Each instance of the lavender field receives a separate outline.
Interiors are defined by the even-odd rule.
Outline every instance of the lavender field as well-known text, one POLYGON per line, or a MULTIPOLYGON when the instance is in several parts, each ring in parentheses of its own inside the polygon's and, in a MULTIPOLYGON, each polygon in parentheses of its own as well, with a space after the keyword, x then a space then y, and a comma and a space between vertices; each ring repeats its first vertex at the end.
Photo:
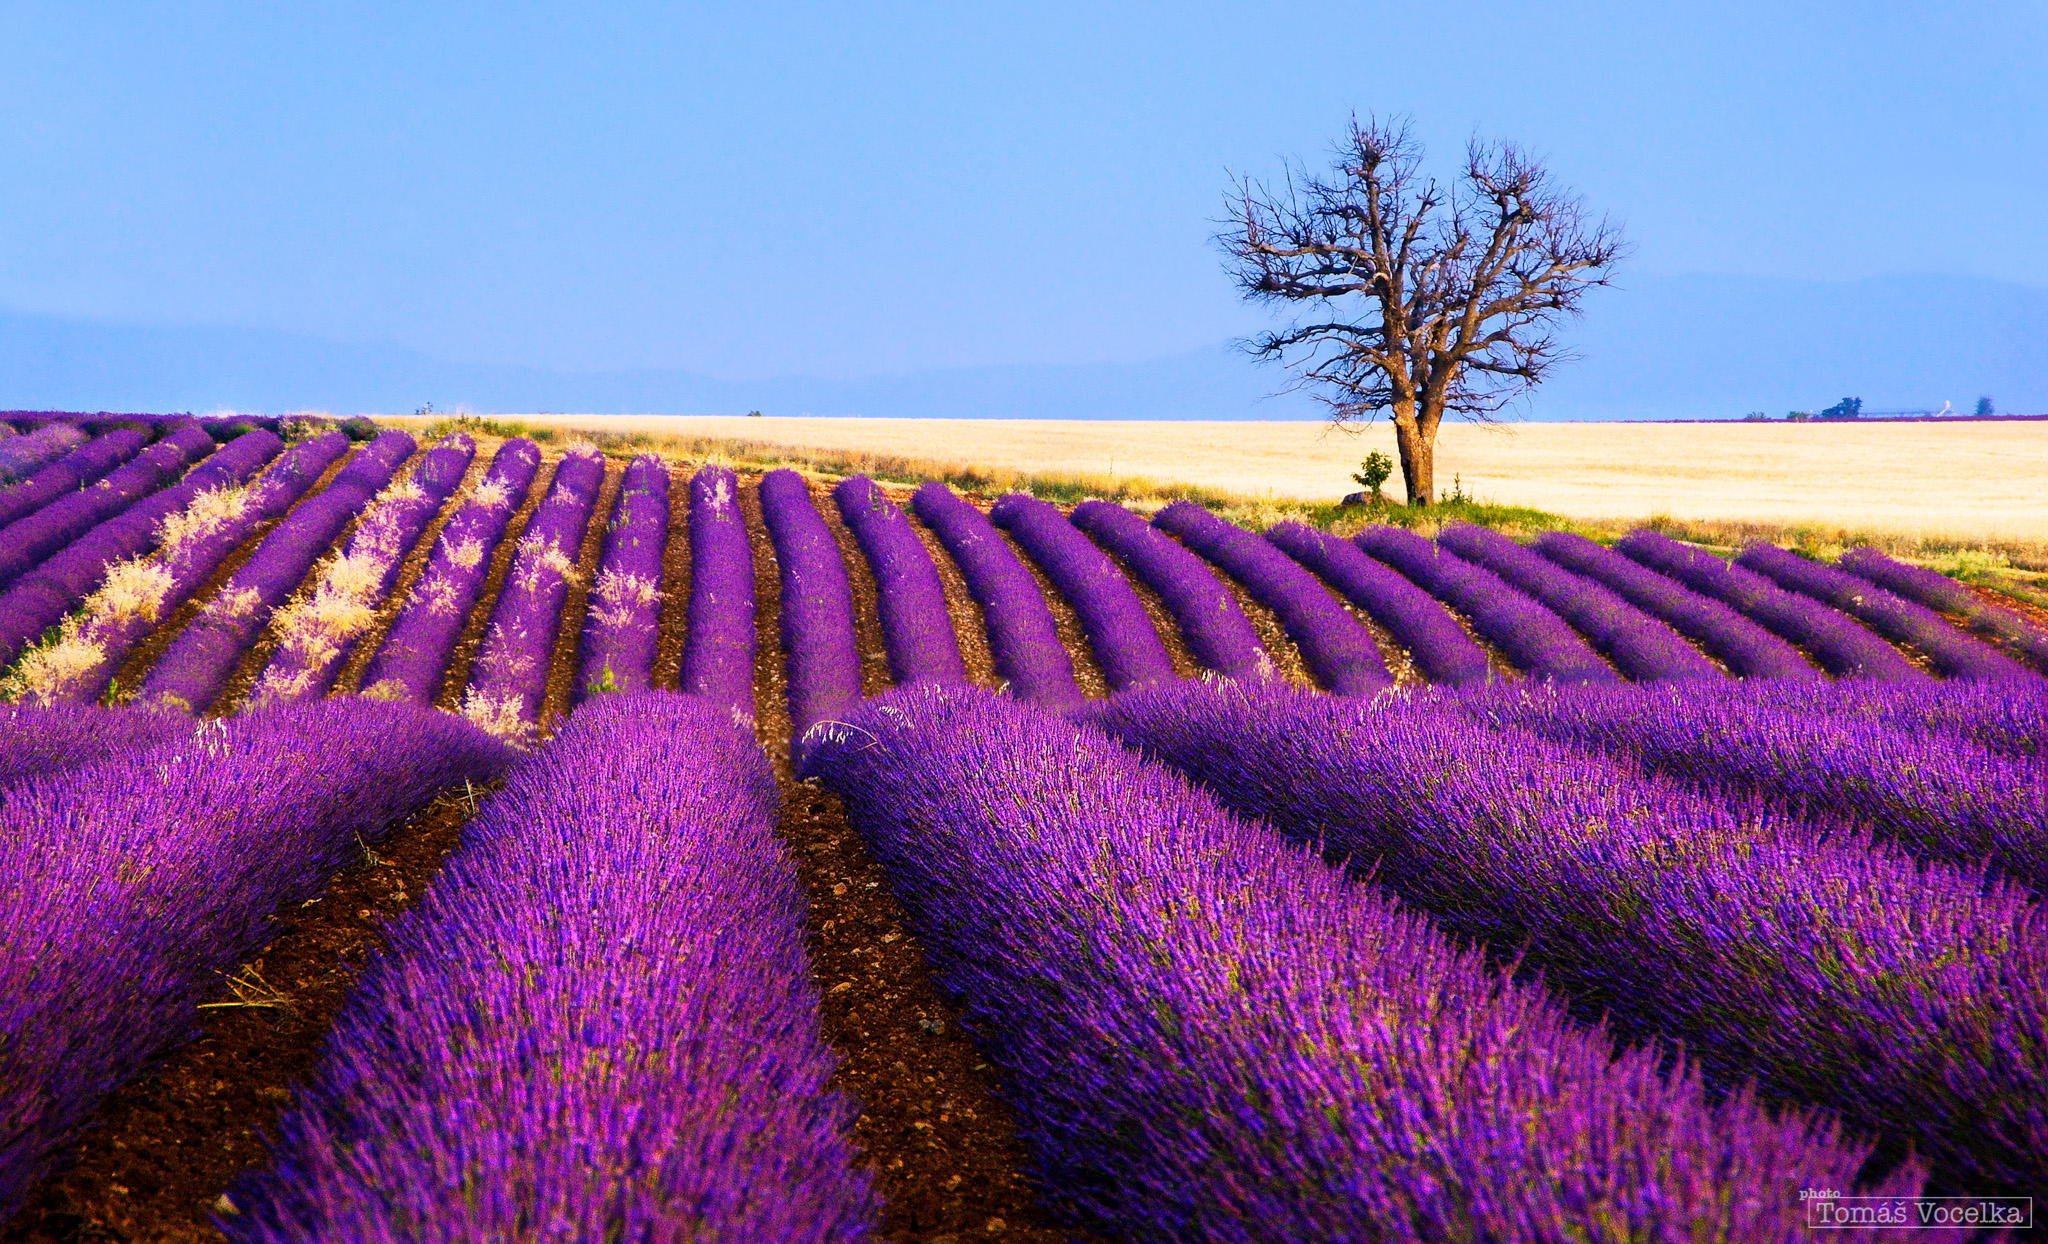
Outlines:
POLYGON ((0 1238, 122 1240, 1795 1240, 1809 1238, 1813 1197, 2048 1194, 2048 626, 2038 611, 1865 548, 1826 564, 1764 543, 1728 557, 1642 529, 1608 546, 1561 530, 1522 540, 1482 527, 1248 530, 1185 500, 1158 509, 893 486, 570 445, 269 419, 10 414, 0 432, 0 1238))

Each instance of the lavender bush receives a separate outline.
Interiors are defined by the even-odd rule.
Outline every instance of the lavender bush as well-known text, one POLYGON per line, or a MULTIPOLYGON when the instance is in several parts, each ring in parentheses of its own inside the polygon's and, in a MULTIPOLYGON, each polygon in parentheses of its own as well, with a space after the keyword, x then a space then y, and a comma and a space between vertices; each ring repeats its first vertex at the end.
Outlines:
MULTIPOLYGON (((1260 817, 1377 880, 1454 931, 1520 959, 1574 999, 1582 1016, 1609 1016, 1627 1037, 1673 1036, 1723 1085, 1754 1078, 1771 1098, 1829 1106, 1849 1122, 1930 1157, 1949 1184, 1977 1193, 2042 1185, 2048 1161, 2048 911, 1977 870, 1924 864, 1860 834, 1825 830, 1643 775, 1636 767, 1521 731, 1486 729, 1448 704, 1392 699, 1363 704, 1263 687, 1186 686, 1121 696, 1093 720, 1113 735, 1201 781, 1240 814, 1260 817)), ((1706 685, 1687 684, 1655 693, 1703 696, 1706 685)), ((1563 688, 1539 693, 1566 700, 1597 689, 1563 688)))
POLYGON ((77 703, 101 698, 128 655, 213 577, 220 566, 260 525, 288 511, 348 447, 347 437, 337 431, 291 447, 252 485, 204 490, 159 525, 155 554, 133 558, 108 568, 100 585, 51 640, 29 651, 4 682, 6 694, 47 703, 77 703))
POLYGON ((691 481, 689 523, 691 583, 680 683, 682 691, 716 700, 750 721, 755 716, 754 681, 756 647, 753 551, 739 500, 739 480, 729 468, 708 465, 698 471, 691 481))
POLYGON ((388 482, 414 448, 414 440, 404 432, 387 430, 364 447, 338 471, 328 485, 291 510, 170 645, 141 685, 140 700, 149 706, 205 713, 220 695, 237 664, 279 606, 299 587, 315 561, 388 482))
POLYGON ((1635 530, 1618 542, 1615 548, 1637 562, 1736 609, 1779 636, 1802 647, 1831 674, 1894 681, 1925 677, 1890 644, 1842 613, 1816 601, 1782 589, 1756 573, 1647 529, 1635 530))
POLYGON ((959 498, 943 484, 935 481, 923 484, 912 497, 916 515, 938 536, 958 565, 971 595, 983 611, 996 670, 1020 698, 1053 709, 1073 708, 1084 699, 1075 677, 1072 661, 1034 575, 981 510, 959 498))
POLYGON ((188 471, 178 483, 148 497, 100 523, 19 579, 0 598, 0 666, 14 659, 24 647, 75 610, 106 577, 112 567, 157 549, 174 516, 191 506, 204 493, 238 488, 280 452, 283 443, 272 433, 258 429, 237 437, 188 471))
POLYGON ((1937 671, 1949 677, 1981 681, 1994 681, 2036 677, 2034 672, 1991 646, 1963 632, 1934 611, 1844 571, 1816 563, 1770 544, 1752 546, 1737 557, 1737 564, 1765 576, 1783 587, 1831 605, 1895 642, 1908 644, 1928 658, 1937 671))
POLYGON ((1702 679, 1716 680, 1726 676, 1672 628, 1593 581, 1579 577, 1495 531, 1468 524, 1453 524, 1439 532, 1439 545, 1494 574, 1548 608, 1571 625, 1627 677, 1640 683, 1702 679))
POLYGON ((235 1185, 228 1237, 245 1241, 562 1239, 827 1241, 870 1238, 879 1206, 850 1141, 851 1107, 827 1086, 834 1060, 819 1031, 817 991, 806 965, 804 907, 797 878, 775 834, 776 785, 765 756, 724 706, 660 691, 591 700, 491 798, 417 908, 400 918, 346 1003, 318 1067, 280 1123, 271 1169, 235 1185))
POLYGON ((965 682, 967 674, 937 568, 906 515, 866 477, 856 476, 841 481, 832 492, 840 514, 863 551, 875 581, 883 636, 894 680, 900 684, 918 681, 965 682))
POLYGON ((2036 668, 2048 672, 2048 633, 2014 612, 1988 602, 1957 581, 1932 570, 1896 561, 1870 547, 1848 549, 1837 562, 1838 567, 1901 597, 1958 618, 1975 633, 2004 644, 2026 657, 2036 668))
POLYGON ((189 716, 85 705, 41 706, 11 705, 0 707, 0 787, 26 778, 42 777, 111 759, 126 757, 190 735, 195 725, 189 716))
POLYGON ((521 438, 501 443, 484 478, 444 526, 398 616, 363 674, 364 695, 430 704, 438 698, 456 645, 490 575, 492 559, 513 516, 524 502, 540 468, 541 452, 533 441, 521 438))
POLYGON ((1204 560, 1138 516, 1109 501, 1088 500, 1073 508, 1071 522, 1113 555, 1137 578, 1155 592, 1178 624, 1191 657, 1204 668, 1231 677, 1271 675, 1273 664, 1236 596, 1204 560))
MULTIPOLYGON (((120 427, 83 443, 0 492, 0 531, 55 499, 88 486, 135 457, 151 441, 150 433, 140 427, 120 427)), ((0 467, 0 479, 5 477, 4 467, 0 467)))
MULTIPOLYGON (((1863 1153, 1808 1117, 1769 1118, 1740 1093, 1716 1105, 1685 1072, 1666 1077, 1656 1051, 1624 1051, 1367 887, 1353 886, 1264 827, 1228 815, 1208 795, 1102 737, 1043 712, 971 688, 917 687, 896 693, 817 735, 817 766, 879 856, 944 989, 963 1004, 963 1022, 1001 1079, 1044 1196, 1066 1226, 1098 1238, 1179 1240, 1556 1239, 1796 1240, 1806 1238, 1799 1186, 1852 1187, 1863 1153)), ((1886 1181, 1884 1191, 1909 1193, 1919 1182, 1911 1171, 1886 1181)))
POLYGON ((841 719, 861 699, 862 679, 850 582, 838 542, 812 502, 806 479, 792 470, 780 469, 765 474, 760 485, 760 503, 780 572, 780 640, 785 656, 789 706, 794 735, 791 752, 800 763, 803 755, 802 736, 817 723, 841 719))
POLYGON ((576 698, 599 691, 640 691, 651 687, 660 625, 664 562, 669 518, 669 479, 667 466, 659 456, 647 455, 635 458, 625 469, 590 594, 581 643, 576 698))
POLYGON ((195 734, 133 756, 10 787, 0 817, 0 1004, 6 1018, 0 1057, 0 1223, 103 1099, 157 1054, 192 1037, 198 1026, 200 1004, 223 992, 223 976, 257 952, 271 936, 274 911, 316 896, 328 876, 452 784, 493 779, 509 760, 504 749, 458 720, 406 707, 353 700, 316 702, 201 726, 195 734))
POLYGON ((84 442, 88 437, 83 430, 71 424, 53 423, 29 430, 0 443, 0 486, 12 486, 29 477, 44 466, 84 442))
POLYGON ((1109 686, 1115 690, 1174 678, 1173 662, 1144 604, 1115 562, 1071 523, 1055 506, 1024 494, 1009 494, 999 499, 988 512, 991 520, 1010 534, 1072 607, 1109 686))
POLYGON ((1320 686, 1340 695, 1365 695, 1388 686, 1392 679, 1373 636, 1316 577, 1270 543, 1190 502, 1177 501, 1159 510, 1153 525, 1172 534, 1245 587, 1257 601, 1272 610, 1320 686))
POLYGON ((1419 672, 1432 682, 1463 685, 1487 682, 1491 670, 1485 653, 1466 633, 1446 606, 1402 575, 1335 536, 1300 523, 1284 521, 1268 530, 1266 539, 1318 575, 1381 624, 1407 649, 1419 672))
POLYGON ((593 447, 573 448, 560 460, 548 490, 523 533, 476 658, 462 704, 463 715, 501 739, 524 745, 532 741, 538 729, 556 645, 563 623, 564 608, 605 473, 605 458, 593 447))
POLYGON ((1614 551, 1573 533, 1552 530, 1537 537, 1533 548, 1553 562, 1612 591, 1691 639, 1741 677, 1814 682, 1825 676, 1791 644, 1722 602, 1701 594, 1614 551))
POLYGON ((2048 893, 2048 774, 2028 760, 1999 756, 1949 733, 1897 728, 1862 714, 1826 712, 1824 696, 1788 700, 1705 688, 1673 688, 1661 691, 1614 689, 1599 694, 1559 695, 1517 689, 1467 700, 1467 709, 1479 720, 1635 758, 1649 767, 1719 797, 1757 796, 1787 815, 1844 820, 1873 828, 1922 858, 1992 866, 2043 893, 2048 893))
POLYGON ((249 701, 254 706, 327 694, 359 640, 374 627, 381 608, 396 583, 403 565, 429 524, 467 473, 475 448, 472 438, 460 433, 443 438, 381 492, 358 521, 343 547, 316 569, 312 587, 277 612, 271 626, 277 646, 249 701))
POLYGON ((1440 548, 1411 531, 1383 525, 1369 528, 1355 538, 1359 549, 1393 568, 1470 619, 1476 631, 1500 649, 1507 658, 1530 675, 1556 682, 1589 683, 1616 681, 1615 673, 1572 628, 1546 606, 1502 580, 1498 575, 1440 548))
POLYGON ((196 425, 184 424, 89 486, 60 497, 0 530, 0 589, 9 586, 49 556, 89 531, 93 527, 162 487, 182 472, 186 465, 214 449, 214 441, 196 425))

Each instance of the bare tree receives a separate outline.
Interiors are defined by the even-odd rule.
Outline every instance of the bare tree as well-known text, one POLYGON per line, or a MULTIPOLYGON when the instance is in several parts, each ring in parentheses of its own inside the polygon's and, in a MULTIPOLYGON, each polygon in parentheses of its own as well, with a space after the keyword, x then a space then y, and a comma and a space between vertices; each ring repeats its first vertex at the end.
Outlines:
POLYGON ((1605 285, 1624 248, 1619 230, 1605 220, 1592 221, 1578 196, 1553 186, 1544 166, 1513 144, 1472 142, 1457 178, 1449 186, 1421 174, 1422 150, 1405 122, 1353 121, 1327 177, 1295 167, 1278 187, 1238 178, 1228 202, 1229 219, 1218 237, 1246 298, 1304 306, 1296 322, 1245 342, 1251 353, 1295 368, 1294 386, 1313 389, 1339 424, 1389 413, 1410 505, 1434 500, 1433 449, 1445 413, 1486 420, 1570 356, 1555 339, 1557 326, 1578 314, 1586 290, 1605 285))

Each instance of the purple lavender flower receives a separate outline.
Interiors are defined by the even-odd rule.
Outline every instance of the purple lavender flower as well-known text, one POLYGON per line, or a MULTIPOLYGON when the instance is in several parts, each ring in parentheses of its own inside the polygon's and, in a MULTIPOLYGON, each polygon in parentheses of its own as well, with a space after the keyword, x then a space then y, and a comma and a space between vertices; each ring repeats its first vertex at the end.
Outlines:
POLYGON ((29 778, 43 777, 112 759, 123 758, 190 735, 195 725, 190 716, 85 705, 35 706, 15 704, 0 707, 0 786, 29 778))
POLYGON ((334 542, 344 528, 388 482, 416 445, 405 432, 385 431, 360 450, 321 491, 306 499, 275 527, 163 654, 141 687, 140 700, 149 706, 205 713, 221 693, 238 662, 268 622, 274 610, 298 588, 316 559, 334 542))
MULTIPOLYGON (((129 426, 118 428, 78 445, 0 492, 0 534, 18 519, 69 493, 75 492, 104 477, 108 472, 133 459, 150 441, 150 434, 142 428, 129 426)), ((52 425, 44 433, 69 432, 63 425, 52 425)), ((41 443, 63 444, 67 438, 59 436, 41 443)), ((0 466, 0 479, 6 479, 5 466, 0 466)))
POLYGON ((851 1106, 827 1085, 834 1060, 819 1031, 817 990, 806 964, 804 909, 797 878, 775 834, 776 788, 766 757, 723 705, 657 692, 594 697, 492 797, 418 907, 401 918, 345 1005, 319 1065, 279 1125, 271 1170, 242 1179, 230 1193, 241 1214, 222 1224, 235 1241, 568 1238, 824 1241, 868 1238, 879 1206, 850 1140, 851 1106))
POLYGON ((355 699, 295 705, 199 727, 196 733, 132 756, 15 784, 0 808, 0 981, 0 1102, 0 1222, 4 1222, 101 1101, 159 1053, 191 1038, 198 1025, 200 1004, 223 992, 223 977, 268 942, 278 908, 317 896, 327 877, 451 785, 494 779, 510 758, 504 748, 448 715, 355 699))
POLYGON ((682 691, 716 700, 750 721, 755 716, 754 679, 756 647, 753 551, 739 502, 739 480, 729 468, 708 465, 698 471, 691 481, 690 518, 691 585, 680 683, 682 691))
POLYGON ((1014 538, 1074 610, 1108 684, 1116 690, 1175 677, 1173 663, 1145 605, 1116 563, 1072 524, 1055 506, 1024 494, 1009 494, 998 500, 988 513, 991 520, 1014 538))
POLYGON ((2004 644, 2026 657, 2036 668, 2048 672, 2048 633, 2014 612, 1983 600, 1962 584, 1933 570, 1896 561, 1869 547, 1849 549, 1837 562, 1838 567, 1889 591, 1927 607, 1957 617, 1973 632, 2004 644))
POLYGON ((1273 672, 1272 662, 1234 593, 1202 558, 1134 514, 1111 502, 1090 499, 1074 507, 1070 521, 1112 554, 1137 578, 1157 594, 1180 628, 1190 654, 1203 668, 1231 677, 1265 677, 1273 672))
POLYGON ((69 492, 0 530, 0 587, 6 587, 101 522, 168 484, 191 462, 213 450, 214 443, 204 431, 188 422, 87 487, 69 492))
POLYGON ((1486 654, 1466 633, 1446 606, 1403 576, 1340 538, 1300 523, 1283 522, 1267 530, 1267 539, 1311 570, 1380 623, 1407 649, 1418 669, 1432 682, 1460 685, 1486 682, 1491 672, 1486 654))
POLYGON ((1638 529, 1617 542, 1616 549, 1641 564, 1741 611, 1744 615, 1809 652, 1826 670, 1840 677, 1858 677, 1894 681, 1926 677, 1888 643, 1847 616, 1812 599, 1784 590, 1755 572, 1725 562, 1704 550, 1691 547, 1647 529, 1638 529))
POLYGON ((1369 528, 1355 538, 1359 549, 1397 570, 1430 593, 1467 616, 1477 632, 1498 647, 1509 660, 1532 676, 1559 682, 1615 682, 1616 674, 1573 629, 1546 606, 1502 580, 1493 572, 1440 549, 1412 531, 1383 525, 1369 528))
POLYGON ((525 500, 541 465, 541 451, 533 441, 521 438, 505 441, 497 450, 482 482, 443 527, 420 576, 362 679, 364 695, 432 704, 440 693, 456 645, 488 579, 493 556, 512 517, 525 500))
POLYGON ((1633 681, 1650 682, 1724 678, 1724 674, 1672 628, 1593 581, 1578 576, 1492 530, 1467 524, 1452 524, 1438 534, 1439 545, 1494 574, 1561 616, 1633 681))
POLYGON ((1618 553, 1572 532, 1552 531, 1538 536, 1533 548, 1552 561, 1612 591, 1698 643, 1733 672, 1743 677, 1816 682, 1825 676, 1791 644, 1720 601, 1701 594, 1618 553))
POLYGON ((638 691, 651 686, 664 591, 663 570, 669 515, 669 478, 666 464, 656 455, 643 455, 627 465, 607 531, 596 578, 591 587, 581 647, 576 699, 597 691, 638 691))
POLYGON ((842 517, 864 553, 875 580, 884 641, 893 675, 898 684, 919 681, 965 682, 967 674, 937 569, 906 515, 865 476, 853 476, 838 484, 832 492, 842 517))
MULTIPOLYGON (((2041 1186, 2048 1173, 2048 910, 1976 869, 1924 864, 1867 835, 1794 821, 1751 803, 1694 793, 1631 765, 1517 730, 1485 728, 1456 707, 1462 692, 1359 703, 1265 687, 1188 685, 1122 695, 1090 719, 1114 737, 1200 781, 1240 815, 1258 816, 1390 889, 1446 927, 1537 969, 1587 1017, 1609 1016, 1625 1037, 1671 1036, 1723 1086, 1754 1078, 1770 1098, 1825 1106, 1884 1137, 1892 1154, 1910 1142, 1951 1183, 1980 1191, 2041 1186)), ((1519 688, 1530 699, 1618 698, 1604 688, 1519 688)), ((1731 690, 1693 683, 1626 693, 1664 699, 1731 690)))
POLYGON ((996 669, 1020 698, 1053 709, 1073 708, 1084 699, 1074 675, 1073 664, 1035 577, 982 511, 960 499, 946 485, 933 481, 922 485, 913 496, 913 509, 948 549, 960 569, 970 593, 983 610, 996 669))
POLYGON ((1739 565, 1763 575, 1784 588, 1807 595, 1851 615, 1893 641, 1908 644, 1926 656, 1939 672, 1950 677, 1982 681, 2034 678, 2034 672, 1958 628, 1933 611, 1846 572, 1808 560, 1775 546, 1763 544, 1750 547, 1736 559, 1739 565))
MULTIPOLYGON (((1012 1106, 1043 1197, 1067 1227, 1106 1239, 1806 1239, 1799 1186, 1852 1187, 1864 1153, 1807 1116, 1770 1117, 1741 1093, 1713 1103, 1687 1071, 1665 1075, 1659 1049, 1625 1049, 1367 887, 1351 884, 1265 827, 1230 815, 1205 793, 1094 732, 977 688, 920 686, 899 691, 816 733, 818 767, 880 859, 915 932, 1012 1106)), ((1263 680, 1233 683, 1220 697, 1285 695, 1263 680)), ((1910 1168, 1872 1191, 1911 1193, 1920 1181, 1910 1168)), ((1360 701, 1292 693, 1353 715, 1360 701)), ((1159 685, 1117 698, 1177 696, 1159 685)))
POLYGON ((800 764, 803 756, 802 737, 814 724, 842 718, 862 696, 862 679, 850 584, 838 542, 811 500, 808 483, 795 471, 780 469, 765 474, 760 484, 760 503, 780 572, 780 637, 785 659, 790 713, 794 734, 792 752, 800 764))
POLYGON ((51 423, 9 438, 0 445, 0 486, 14 486, 31 476, 47 464, 86 441, 87 435, 80 427, 64 423, 51 423))
POLYGON ((1258 602, 1272 610, 1320 685, 1340 695, 1367 695, 1384 688, 1393 681, 1373 636, 1317 578, 1276 547, 1191 502, 1177 501, 1157 512, 1153 525, 1171 533, 1244 586, 1258 602))

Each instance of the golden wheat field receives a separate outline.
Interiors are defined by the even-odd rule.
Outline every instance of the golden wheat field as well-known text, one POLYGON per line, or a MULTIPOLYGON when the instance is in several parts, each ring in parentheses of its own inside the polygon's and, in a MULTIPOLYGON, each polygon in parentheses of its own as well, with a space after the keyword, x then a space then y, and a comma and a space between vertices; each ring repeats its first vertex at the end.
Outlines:
MULTIPOLYGON (((1537 508, 1585 519, 1631 519, 1663 514, 1683 519, 1826 525, 1920 537, 2033 541, 2048 536, 2048 421, 1842 424, 1447 424, 1439 438, 1439 492, 1449 493, 1456 475, 1477 499, 1537 508)), ((814 450, 876 453, 1039 474, 1094 474, 1178 481, 1272 499, 1325 501, 1356 488, 1348 477, 1368 450, 1393 451, 1391 431, 1384 423, 1354 432, 1306 422, 1142 422, 675 416, 520 415, 522 421, 591 430, 734 440, 814 450)))

